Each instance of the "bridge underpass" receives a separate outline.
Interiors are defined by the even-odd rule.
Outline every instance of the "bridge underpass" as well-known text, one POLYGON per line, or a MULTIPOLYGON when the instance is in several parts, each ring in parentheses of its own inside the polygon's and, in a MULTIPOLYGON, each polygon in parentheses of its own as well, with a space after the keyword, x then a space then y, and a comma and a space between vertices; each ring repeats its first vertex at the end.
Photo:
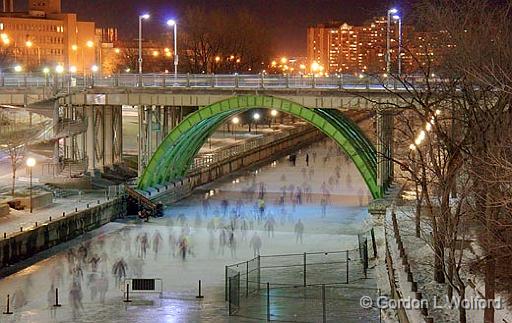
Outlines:
MULTIPOLYGON (((249 98, 255 96, 278 98, 327 115, 330 110, 376 110, 376 130, 375 151, 370 153, 361 151, 361 147, 352 148, 358 152, 353 154, 361 168, 364 163, 356 153, 364 154, 367 161, 373 156, 374 164, 365 171, 366 180, 374 196, 380 196, 393 174, 390 158, 392 154, 392 115, 386 110, 377 109, 376 105, 367 100, 384 103, 394 98, 381 84, 371 83, 369 79, 335 78, 294 79, 281 77, 254 78, 254 76, 180 76, 179 81, 174 83, 164 75, 143 76, 143 87, 128 76, 96 79, 92 82, 78 79, 73 82, 65 77, 42 84, 41 79, 25 78, 15 86, 0 88, 0 104, 19 106, 51 115, 54 123, 54 135, 62 140, 55 140, 54 159, 55 164, 63 159, 87 162, 87 174, 94 175, 122 161, 122 106, 129 106, 137 109, 139 119, 138 142, 139 176, 144 171, 154 153, 172 129, 176 128, 185 115, 199 111, 218 102, 229 102, 230 98, 249 98), (71 130, 71 125, 81 129, 77 131, 71 130), (63 126, 59 129, 59 120, 63 126)), ((336 135, 329 129, 331 137, 336 135)))

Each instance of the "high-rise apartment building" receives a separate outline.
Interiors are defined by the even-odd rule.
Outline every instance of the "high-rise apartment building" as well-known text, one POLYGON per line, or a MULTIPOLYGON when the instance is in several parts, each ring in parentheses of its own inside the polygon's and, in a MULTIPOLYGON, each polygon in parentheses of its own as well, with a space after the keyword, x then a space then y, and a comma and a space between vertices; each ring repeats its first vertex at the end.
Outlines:
POLYGON ((17 65, 26 70, 40 70, 44 67, 54 67, 61 64, 65 69, 77 70, 77 72, 89 71, 92 66, 99 63, 99 55, 98 42, 95 37, 95 22, 88 22, 78 21, 76 13, 62 13, 60 0, 28 0, 28 12, 14 12, 12 2, 4 0, 4 12, 0 13, 0 45, 4 47, 2 53, 7 56, 7 66, 1 66, 5 70, 17 65))
MULTIPOLYGON (((352 26, 345 23, 335 22, 327 24, 320 24, 308 27, 307 32, 307 43, 308 63, 311 72, 315 72, 313 66, 321 66, 324 73, 384 73, 386 69, 387 29, 387 17, 377 17, 359 26, 352 26)), ((403 71, 413 71, 419 64, 423 64, 428 60, 432 61, 434 57, 441 56, 446 45, 442 45, 437 34, 422 32, 416 32, 412 26, 402 26, 403 49, 401 54, 403 71)), ((390 31, 390 41, 392 68, 396 71, 398 56, 398 24, 393 20, 390 31)))

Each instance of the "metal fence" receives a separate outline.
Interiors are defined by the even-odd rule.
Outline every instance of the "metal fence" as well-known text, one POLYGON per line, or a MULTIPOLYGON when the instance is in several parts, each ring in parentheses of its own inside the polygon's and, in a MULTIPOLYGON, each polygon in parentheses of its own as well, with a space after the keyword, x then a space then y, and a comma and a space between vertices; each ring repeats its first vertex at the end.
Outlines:
POLYGON ((229 315, 237 315, 257 319, 299 321, 317 321, 321 319, 331 321, 343 318, 350 320, 355 317, 362 318, 361 322, 379 321, 380 312, 374 308, 366 309, 359 307, 359 299, 363 296, 371 297, 374 302, 380 293, 377 289, 365 287, 368 278, 373 278, 373 271, 369 266, 369 259, 373 257, 374 251, 372 242, 365 237, 375 236, 370 232, 359 237, 359 247, 351 250, 270 255, 261 255, 247 261, 231 265, 225 267, 225 299, 229 305, 229 315))
POLYGON ((194 171, 198 169, 201 169, 226 160, 235 156, 241 155, 250 151, 258 147, 261 147, 287 137, 301 133, 307 130, 315 130, 315 128, 309 125, 302 125, 289 129, 285 131, 281 131, 253 139, 248 140, 241 144, 219 150, 212 153, 201 154, 195 157, 194 161, 189 170, 190 171, 194 171))
MULTIPOLYGON (((237 74, 220 75, 214 74, 180 74, 176 76, 172 74, 130 74, 98 75, 94 74, 85 76, 73 74, 40 74, 36 73, 24 74, 14 74, 2 73, 0 77, 0 87, 51 87, 65 89, 95 87, 139 87, 206 88, 279 89, 329 89, 333 90, 344 89, 356 90, 361 89, 384 90, 392 88, 398 90, 406 90, 405 83, 409 87, 422 86, 427 81, 421 76, 407 76, 403 84, 393 79, 387 79, 380 76, 343 74, 326 76, 300 75, 237 74)), ((428 79, 432 83, 438 83, 444 81, 439 79, 428 79)))

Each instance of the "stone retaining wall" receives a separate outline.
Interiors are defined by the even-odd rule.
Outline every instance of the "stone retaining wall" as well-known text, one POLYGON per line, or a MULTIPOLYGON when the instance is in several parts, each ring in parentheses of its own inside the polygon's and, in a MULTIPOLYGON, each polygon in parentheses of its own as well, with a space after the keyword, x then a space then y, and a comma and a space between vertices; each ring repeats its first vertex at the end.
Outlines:
POLYGON ((83 210, 63 216, 56 216, 52 222, 45 223, 29 231, 20 232, 6 237, 0 237, 0 270, 6 267, 17 263, 23 260, 31 257, 42 251, 46 250, 59 244, 73 239, 84 233, 98 228, 110 222, 115 219, 126 215, 126 201, 125 197, 119 197, 108 202, 83 210))

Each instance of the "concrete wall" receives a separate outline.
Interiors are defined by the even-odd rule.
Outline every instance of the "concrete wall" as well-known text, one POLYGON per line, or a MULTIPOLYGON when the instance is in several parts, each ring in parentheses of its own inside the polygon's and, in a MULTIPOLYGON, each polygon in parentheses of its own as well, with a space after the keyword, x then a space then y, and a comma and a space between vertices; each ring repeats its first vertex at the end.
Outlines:
POLYGON ((126 202, 124 197, 119 197, 109 202, 99 205, 74 213, 69 214, 64 217, 60 216, 51 222, 43 224, 33 230, 17 233, 6 238, 0 237, 0 270, 35 255, 40 252, 46 250, 59 244, 73 239, 86 232, 90 231, 110 222, 115 219, 126 215, 126 202))
POLYGON ((186 197, 191 194, 194 188, 214 181, 220 178, 240 170, 258 165, 267 163, 283 157, 325 137, 320 131, 315 128, 311 128, 301 132, 278 140, 266 145, 257 147, 247 153, 235 156, 231 159, 210 165, 207 169, 202 169, 195 172, 180 181, 164 185, 158 186, 148 191, 143 192, 145 196, 153 200, 165 196, 166 201, 177 201, 186 197))
MULTIPOLYGON (((46 207, 52 204, 53 202, 53 194, 48 192, 44 193, 36 194, 32 197, 32 203, 33 209, 41 208, 46 207)), ((30 198, 31 197, 28 196, 24 197, 16 198, 15 201, 19 201, 20 205, 24 207, 24 209, 29 209, 30 207, 30 198)))

